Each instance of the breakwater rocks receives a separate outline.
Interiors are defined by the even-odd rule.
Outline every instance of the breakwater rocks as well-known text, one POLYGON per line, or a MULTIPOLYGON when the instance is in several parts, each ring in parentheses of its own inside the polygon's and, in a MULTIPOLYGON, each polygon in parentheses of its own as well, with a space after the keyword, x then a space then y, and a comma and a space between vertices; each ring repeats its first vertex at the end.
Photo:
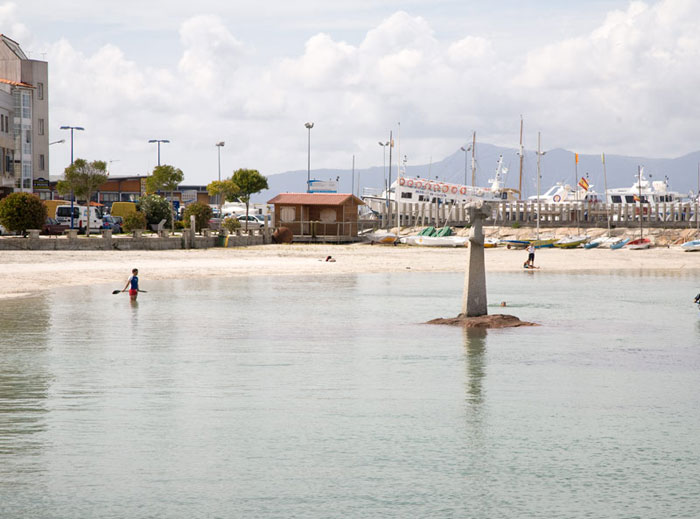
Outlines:
POLYGON ((429 321, 424 324, 431 324, 457 326, 465 328, 503 328, 529 326, 539 326, 539 324, 523 321, 515 316, 506 314, 500 314, 486 315, 475 317, 468 317, 461 314, 453 318, 437 318, 429 321))

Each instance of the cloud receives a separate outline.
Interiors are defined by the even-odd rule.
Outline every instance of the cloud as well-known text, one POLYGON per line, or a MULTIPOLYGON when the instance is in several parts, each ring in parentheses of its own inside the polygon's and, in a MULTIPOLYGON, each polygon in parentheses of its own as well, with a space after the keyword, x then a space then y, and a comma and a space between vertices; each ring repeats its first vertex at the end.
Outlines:
MULTIPOLYGON (((460 33, 449 39, 440 37, 427 18, 399 11, 383 19, 353 43, 324 32, 315 33, 283 56, 264 60, 217 15, 197 15, 180 23, 177 56, 154 67, 141 64, 138 56, 125 54, 117 40, 87 53, 66 38, 49 44, 52 129, 61 124, 80 124, 86 127, 75 151, 87 158, 118 159, 112 170, 120 174, 149 172, 155 162, 155 151, 146 140, 166 137, 173 142, 162 149, 163 159, 184 169, 188 182, 206 183, 216 172, 215 142, 226 140, 221 162, 224 173, 240 166, 259 168, 264 174, 306 168, 306 121, 312 121, 312 167, 348 167, 354 154, 358 167, 381 164, 383 151, 376 144, 401 122, 402 155, 407 153, 410 165, 451 154, 475 129, 479 139, 502 145, 516 145, 520 113, 525 116, 526 144, 534 141, 535 128, 541 129, 548 147, 559 146, 582 151, 602 151, 643 155, 680 154, 695 147, 699 106, 695 89, 700 79, 700 36, 694 28, 700 9, 693 0, 662 0, 652 4, 634 2, 601 18, 598 26, 584 33, 535 48, 516 49, 506 54, 497 35, 460 33)), ((0 18, 33 41, 15 15, 13 4, 0 6, 0 18)), ((52 146, 52 174, 60 172, 67 159, 67 149, 52 146)))

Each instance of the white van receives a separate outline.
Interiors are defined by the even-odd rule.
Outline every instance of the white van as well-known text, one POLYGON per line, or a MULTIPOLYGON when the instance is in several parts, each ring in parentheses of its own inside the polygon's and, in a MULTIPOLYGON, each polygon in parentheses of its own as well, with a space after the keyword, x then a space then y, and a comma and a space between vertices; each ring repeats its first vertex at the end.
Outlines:
MULTIPOLYGON (((87 206, 73 205, 73 227, 81 232, 86 231, 87 221, 87 206)), ((102 211, 101 207, 90 207, 90 228, 91 232, 99 232, 103 225, 102 215, 102 211)), ((71 205, 61 205, 56 208, 56 220, 61 224, 70 226, 71 222, 71 205)))

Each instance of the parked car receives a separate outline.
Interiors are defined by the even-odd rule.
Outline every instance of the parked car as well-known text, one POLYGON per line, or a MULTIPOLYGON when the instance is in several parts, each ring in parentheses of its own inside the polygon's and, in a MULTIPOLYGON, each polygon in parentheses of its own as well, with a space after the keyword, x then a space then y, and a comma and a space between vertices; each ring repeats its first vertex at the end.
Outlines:
POLYGON ((69 229, 69 225, 65 225, 60 223, 54 218, 48 217, 42 227, 41 234, 48 235, 62 235, 65 230, 69 229))
POLYGON ((241 224, 241 229, 246 229, 246 223, 248 229, 262 229, 264 226, 264 222, 259 219, 254 215, 248 215, 247 218, 244 214, 236 217, 241 224))
POLYGON ((111 229, 114 234, 118 234, 122 232, 122 225, 117 219, 118 217, 121 221, 121 217, 107 216, 103 216, 102 220, 103 224, 102 229, 111 229))

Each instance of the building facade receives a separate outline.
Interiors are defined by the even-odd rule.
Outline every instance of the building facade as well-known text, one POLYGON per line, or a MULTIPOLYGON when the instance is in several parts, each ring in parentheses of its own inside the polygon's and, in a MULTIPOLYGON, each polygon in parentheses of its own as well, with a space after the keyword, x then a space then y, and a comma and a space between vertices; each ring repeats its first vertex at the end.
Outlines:
POLYGON ((0 35, 0 197, 15 191, 34 191, 36 179, 49 179, 49 116, 48 93, 48 62, 29 59, 16 42, 4 35, 0 35))

